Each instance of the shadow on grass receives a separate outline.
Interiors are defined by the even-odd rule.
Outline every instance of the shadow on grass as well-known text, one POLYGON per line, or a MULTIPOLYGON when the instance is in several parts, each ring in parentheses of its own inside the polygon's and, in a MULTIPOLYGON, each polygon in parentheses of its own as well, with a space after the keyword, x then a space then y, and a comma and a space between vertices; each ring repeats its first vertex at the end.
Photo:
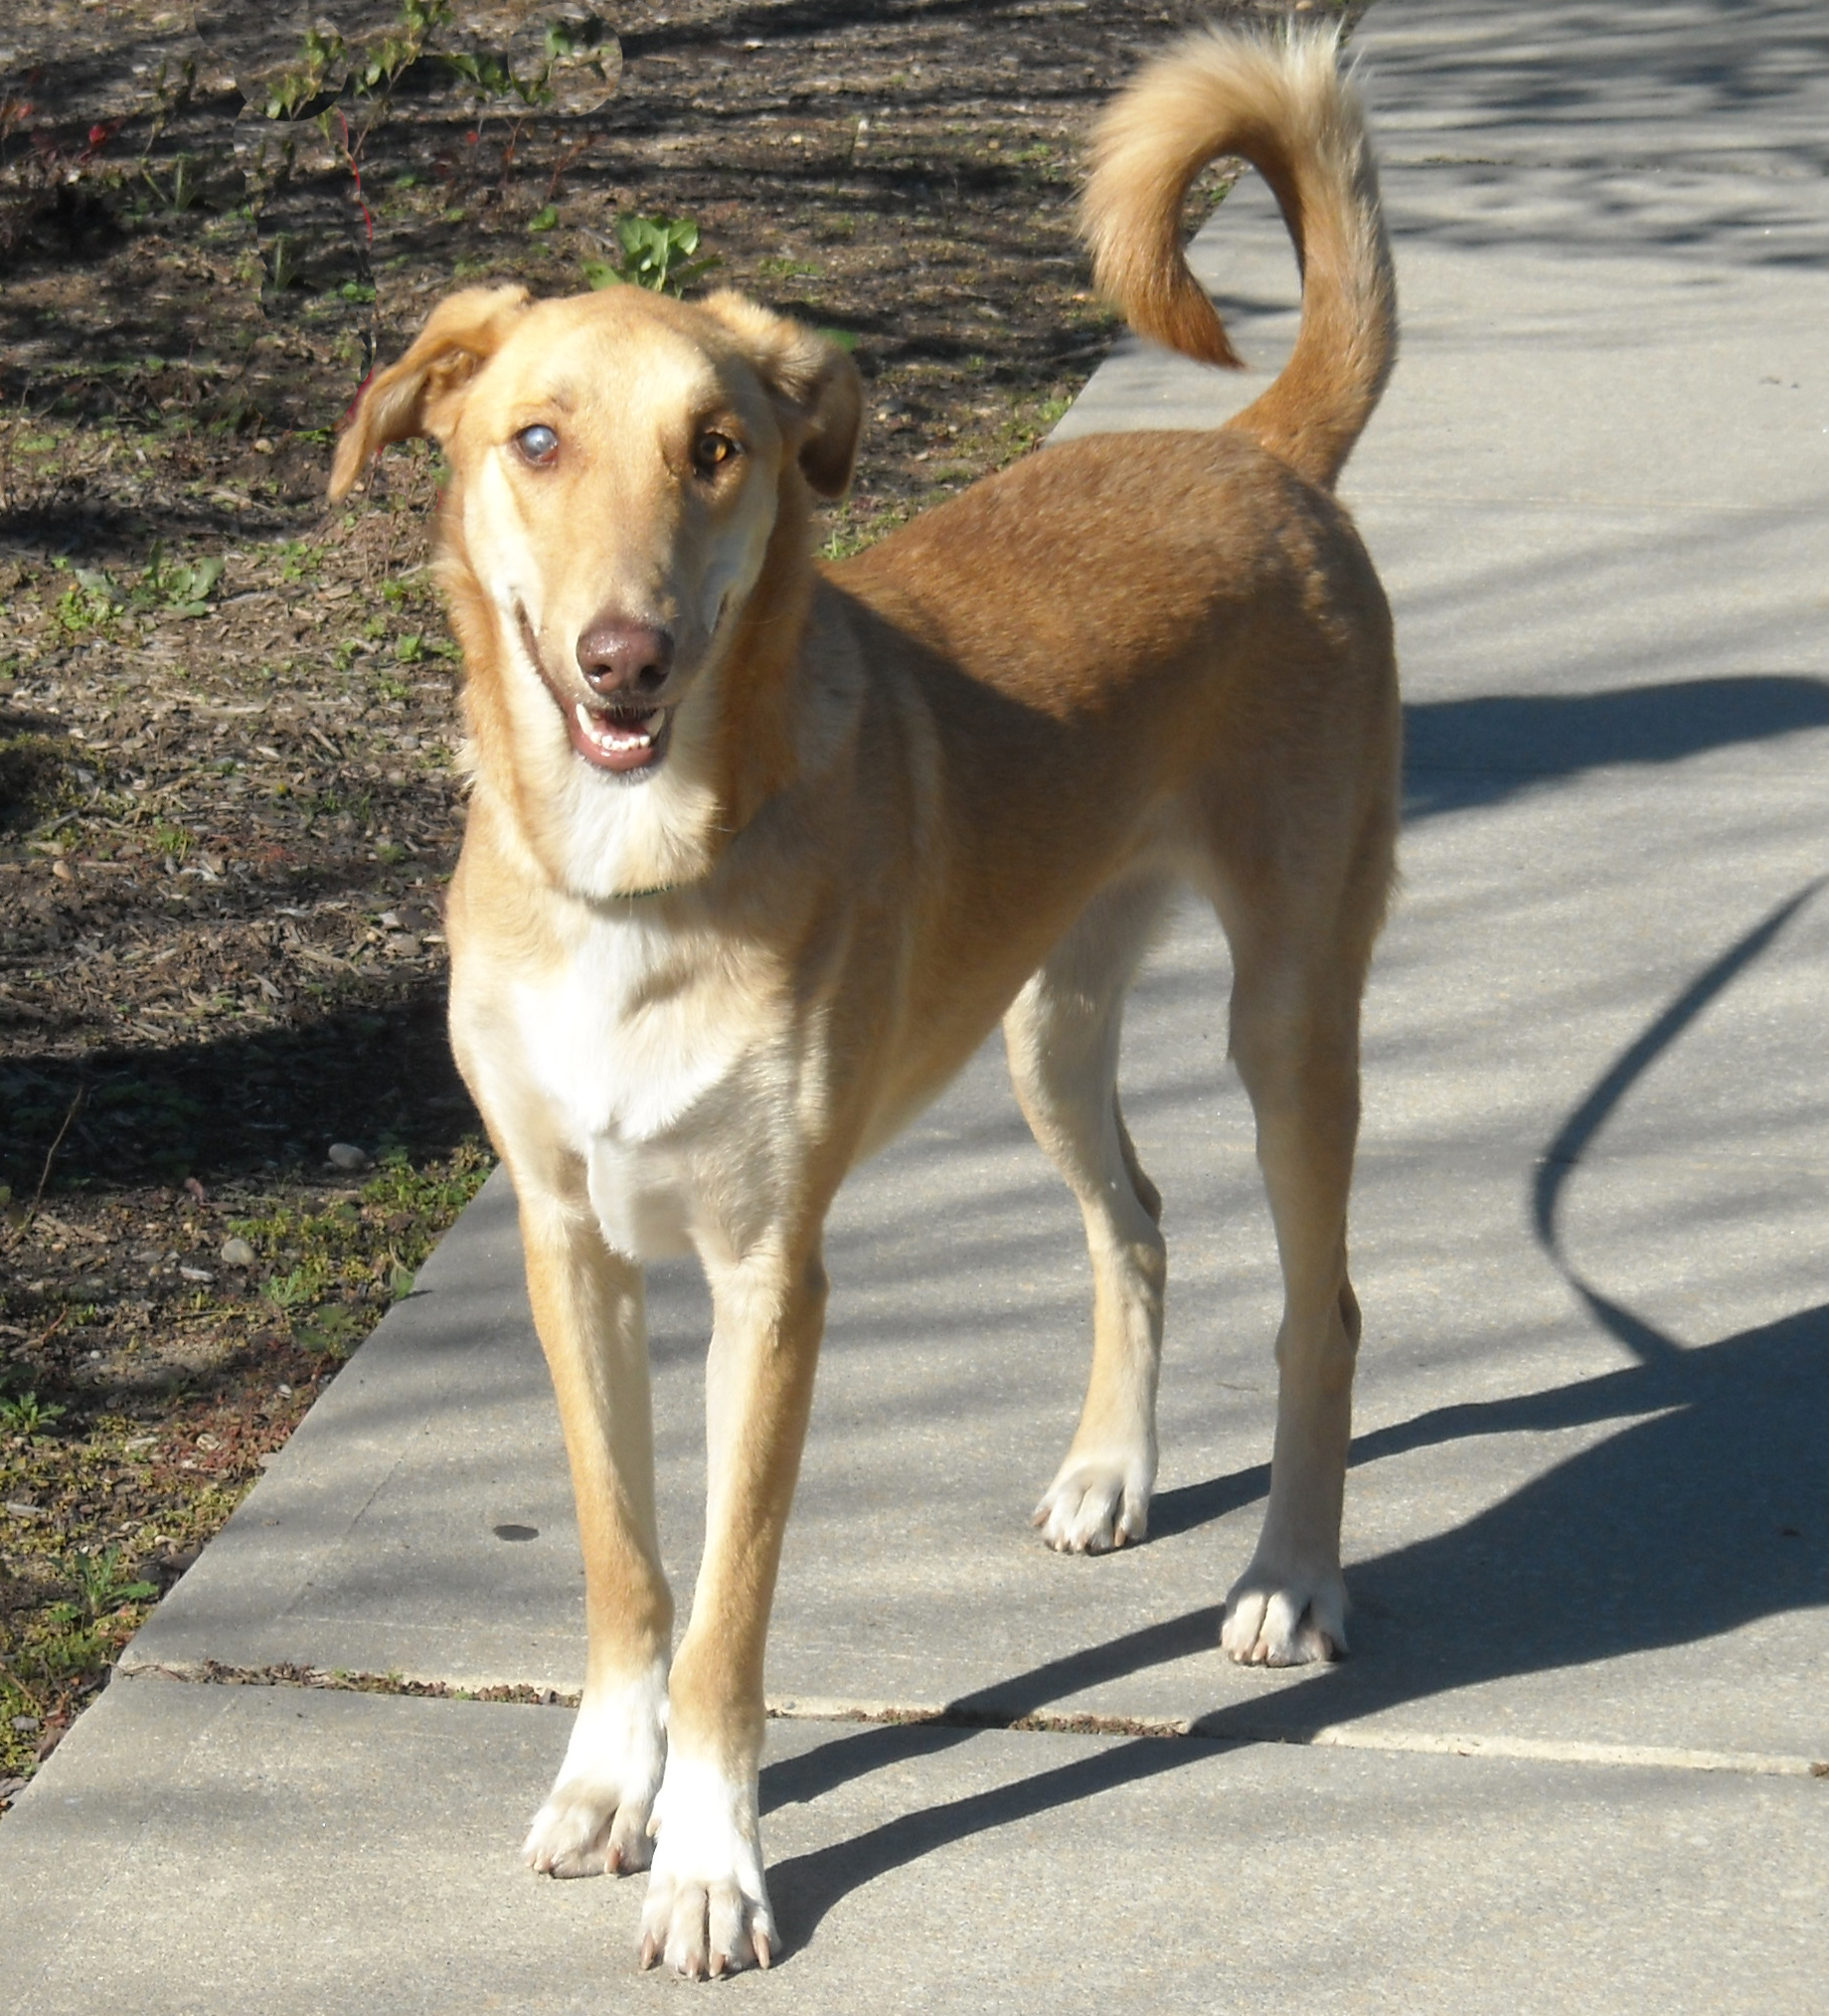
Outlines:
POLYGON ((447 1153, 480 1125, 450 1057, 444 1025, 444 983, 427 980, 393 1002, 340 1008, 300 1025, 278 1025, 219 1042, 102 1050, 80 1056, 44 1055, 0 1058, 0 1177, 29 1198, 42 1176, 50 1146, 64 1127, 47 1191, 80 1188, 103 1191, 203 1174, 210 1182, 300 1166, 316 1173, 332 1140, 353 1140, 371 1151, 399 1144, 415 1159, 447 1153))

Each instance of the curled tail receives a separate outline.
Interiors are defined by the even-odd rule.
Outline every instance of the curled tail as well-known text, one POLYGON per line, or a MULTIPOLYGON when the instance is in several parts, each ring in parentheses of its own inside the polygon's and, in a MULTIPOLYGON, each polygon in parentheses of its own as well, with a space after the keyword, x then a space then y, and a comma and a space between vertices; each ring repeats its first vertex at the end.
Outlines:
POLYGON ((1189 36, 1141 72, 1100 120, 1081 219, 1099 286, 1138 332, 1205 363, 1241 368, 1220 317, 1187 264, 1180 238, 1181 202, 1196 173, 1217 155, 1241 155, 1261 173, 1275 195, 1292 238, 1303 282, 1301 329, 1288 365, 1264 393, 1226 424, 1246 433, 1318 485, 1331 488, 1387 383, 1397 349, 1396 290, 1372 154, 1359 99, 1338 72, 1337 33, 1293 30, 1273 36, 1209 28, 1189 36))

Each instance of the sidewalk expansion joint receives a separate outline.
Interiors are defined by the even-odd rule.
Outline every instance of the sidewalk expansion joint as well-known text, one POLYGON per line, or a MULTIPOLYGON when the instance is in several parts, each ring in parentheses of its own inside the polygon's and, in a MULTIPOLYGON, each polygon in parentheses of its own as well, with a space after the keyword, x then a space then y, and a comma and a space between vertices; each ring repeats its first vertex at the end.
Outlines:
MULTIPOLYGON (((774 1720, 1081 1736, 1198 1741, 1232 1749, 1265 1745, 1506 1760, 1617 1768, 1653 1768, 1767 1776, 1805 1776, 1829 1782, 1829 1762, 1790 1755, 1469 1734, 1388 1731, 1338 1724, 1301 1727, 1252 1721, 1230 1709, 1195 1718, 1132 1717, 1041 1709, 1018 1711, 968 1699, 941 1704, 913 1704, 802 1696, 767 1701, 766 1715, 774 1720)), ((121 1679, 152 1677, 198 1685, 286 1688, 484 1703, 577 1708, 580 1690, 511 1683, 464 1685, 440 1680, 288 1664, 242 1668, 213 1660, 165 1662, 140 1659, 115 1669, 121 1679)))

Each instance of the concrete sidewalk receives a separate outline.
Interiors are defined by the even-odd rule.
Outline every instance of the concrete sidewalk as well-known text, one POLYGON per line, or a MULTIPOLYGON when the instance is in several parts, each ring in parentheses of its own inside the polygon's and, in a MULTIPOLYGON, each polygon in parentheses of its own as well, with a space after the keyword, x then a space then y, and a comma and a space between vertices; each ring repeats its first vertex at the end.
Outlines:
MULTIPOLYGON (((1491 10, 1381 0, 1361 31, 1405 300, 1405 359, 1344 485, 1397 607, 1411 728, 1406 885, 1370 996, 1355 1267, 1368 1321, 1346 1538, 1356 1656, 1326 1672, 1242 1673, 1215 1650, 1219 1601, 1252 1543, 1267 1477, 1277 1277, 1243 1096, 1225 1068, 1225 947, 1191 911, 1140 984, 1126 1025, 1125 1109, 1166 1199, 1172 1269, 1160 1486, 1147 1547, 1095 1562, 1050 1556, 1025 1523, 1071 1432, 1084 1371, 1088 1287, 1077 1212, 1025 1132, 992 1047, 914 1131, 852 1182, 833 1221, 830 1336, 771 1640, 764 1835, 787 1962, 725 1989, 793 2008, 1228 2008, 1685 2010, 1829 2007, 1829 429, 1828 26, 1813 5, 1693 0, 1606 13, 1561 0, 1491 10), (841 1716, 951 1705, 990 1720, 1063 1718, 1054 1730, 860 1727, 841 1716)), ((632 1967, 640 1884, 536 1884, 513 1852, 564 1749, 564 1710, 196 1681, 210 1670, 291 1668, 568 1691, 582 1675, 582 1578, 557 1427, 520 1285, 511 1199, 497 1178, 131 1648, 117 1678, 0 1826, 0 2011, 573 2010, 675 1990, 632 1967)), ((1123 344, 1062 427, 1209 424, 1253 393, 1293 330, 1293 268, 1267 199, 1246 187, 1203 234, 1198 255, 1258 375, 1225 380, 1123 344)), ((684 1269, 656 1269, 651 1288, 664 1544, 677 1589, 689 1589, 702 1529, 704 1290, 684 1269)))

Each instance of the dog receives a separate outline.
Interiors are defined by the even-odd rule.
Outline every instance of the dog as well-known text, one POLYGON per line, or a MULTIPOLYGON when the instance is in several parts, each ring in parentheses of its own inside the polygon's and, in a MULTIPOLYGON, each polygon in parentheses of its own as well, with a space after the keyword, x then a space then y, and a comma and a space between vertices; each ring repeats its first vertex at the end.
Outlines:
POLYGON ((454 1054, 517 1191, 531 1303, 563 1419, 586 1575, 587 1678, 562 1770, 525 1843, 529 1863, 558 1877, 650 1869, 639 1959, 699 1978, 776 1957, 757 1821, 765 1631, 812 1395, 826 1293, 821 1227, 845 1173, 930 1101, 1001 1017, 1019 1102, 1082 1209, 1094 1277, 1094 1361, 1078 1432, 1034 1516, 1051 1548, 1091 1554, 1143 1540, 1157 1461, 1155 1415, 1165 1267, 1158 1193, 1139 1164, 1114 1089, 1121 998, 1171 892, 1186 882, 1212 901, 1234 955, 1230 1049, 1250 1096, 1285 1285, 1271 1490, 1256 1553, 1229 1595, 1220 1643, 1235 1660, 1279 1665, 1336 1656, 1347 1644, 1339 1535, 1360 1315, 1346 1267, 1346 1214, 1358 1119, 1360 997, 1394 878, 1400 720, 1390 613, 1370 560, 1332 489, 1395 359, 1396 296, 1369 142, 1332 36, 1202 31, 1142 72, 1102 118, 1083 213, 1098 284, 1139 332, 1216 366, 1239 362, 1179 244, 1181 198, 1209 159, 1246 156, 1272 186, 1304 268, 1302 326, 1287 368, 1219 429, 1085 437, 1021 459, 844 564, 814 563, 810 511, 848 486, 862 422, 859 375, 841 347, 729 291, 690 304, 630 287, 535 303, 521 287, 469 288, 442 301, 403 358, 366 385, 336 449, 329 495, 339 501, 387 442, 428 434, 447 457, 437 568, 462 652, 471 800, 447 914, 454 1054), (657 1541, 642 1262, 693 1250, 710 1279, 708 1538, 679 1649, 657 1541))

